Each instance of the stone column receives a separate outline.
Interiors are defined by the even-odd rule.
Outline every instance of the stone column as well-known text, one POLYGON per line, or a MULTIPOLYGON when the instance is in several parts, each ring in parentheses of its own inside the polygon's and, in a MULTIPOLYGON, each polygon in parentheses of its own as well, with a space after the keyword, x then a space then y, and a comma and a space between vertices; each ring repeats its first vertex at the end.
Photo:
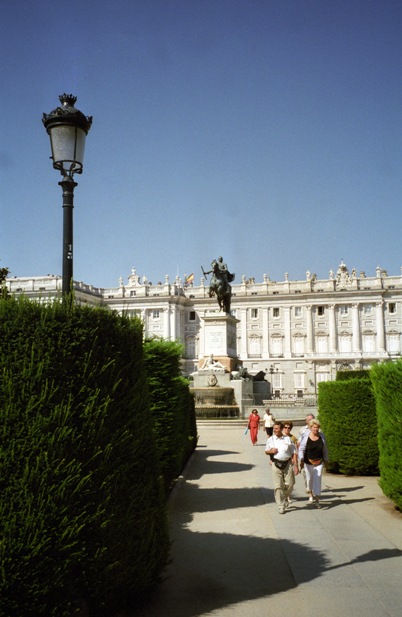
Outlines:
POLYGON ((284 307, 284 357, 291 357, 291 332, 290 311, 290 307, 284 307))
POLYGON ((312 354, 313 352, 313 331, 312 310, 312 306, 307 304, 306 309, 307 312, 306 319, 307 341, 306 342, 307 349, 306 350, 308 354, 312 354))
POLYGON ((385 342, 384 323, 383 306, 384 304, 382 300, 376 303, 376 319, 377 341, 377 351, 381 353, 385 353, 385 342))
POLYGON ((200 315, 200 327, 198 343, 198 356, 197 356, 199 360, 203 359, 205 355, 205 323, 203 317, 203 315, 200 315))
POLYGON ((263 308, 262 311, 262 357, 267 358, 269 354, 269 313, 268 308, 263 308))
POLYGON ((247 309, 240 309, 240 330, 241 334, 240 349, 240 358, 243 359, 247 358, 247 309))
POLYGON ((328 306, 329 312, 329 352, 334 354, 337 350, 336 330, 335 309, 335 305, 333 304, 328 306))
POLYGON ((359 304, 353 304, 352 307, 352 352, 360 352, 361 350, 360 328, 359 319, 359 304))
POLYGON ((164 337, 166 340, 170 340, 171 333, 170 322, 170 308, 171 310, 170 304, 164 311, 164 337))
POLYGON ((171 308, 171 319, 170 324, 171 322, 171 340, 176 340, 177 332, 177 310, 175 306, 171 308))

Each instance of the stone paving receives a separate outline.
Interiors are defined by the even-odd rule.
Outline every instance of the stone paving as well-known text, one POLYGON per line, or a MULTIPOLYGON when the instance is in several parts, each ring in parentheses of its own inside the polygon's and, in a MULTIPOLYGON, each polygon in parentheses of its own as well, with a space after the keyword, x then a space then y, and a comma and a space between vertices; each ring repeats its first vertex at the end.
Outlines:
POLYGON ((166 579, 150 600, 131 614, 140 617, 258 617, 269 615, 292 617, 335 617, 351 614, 355 617, 400 617, 402 613, 402 515, 382 493, 378 485, 378 477, 348 477, 323 474, 322 508, 318 510, 308 503, 302 478, 297 478, 293 502, 285 515, 280 515, 274 501, 268 457, 264 454, 265 434, 261 430, 258 444, 254 448, 241 425, 221 426, 200 422, 198 447, 170 497, 169 511, 172 542, 172 561, 166 572, 166 579))

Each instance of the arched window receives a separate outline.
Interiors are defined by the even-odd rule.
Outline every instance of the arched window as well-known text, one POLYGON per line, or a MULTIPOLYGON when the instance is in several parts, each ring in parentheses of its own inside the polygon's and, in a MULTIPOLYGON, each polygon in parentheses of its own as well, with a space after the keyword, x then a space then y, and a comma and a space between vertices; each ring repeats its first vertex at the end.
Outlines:
POLYGON ((346 332, 342 332, 339 336, 339 352, 342 353, 350 353, 352 350, 352 339, 351 334, 346 332))
POLYGON ((283 354, 283 339, 282 335, 276 335, 271 337, 271 354, 274 356, 282 356, 283 354))
POLYGON ((305 339, 304 335, 295 335, 293 338, 293 351, 295 355, 300 356, 304 355, 305 351, 305 339))
POLYGON ((261 337, 257 335, 253 335, 249 337, 249 355, 252 356, 261 356, 261 337))
POLYGON ((392 331, 387 334, 387 351, 390 353, 400 353, 401 349, 400 340, 401 342, 401 335, 397 332, 396 331, 392 331))
POLYGON ((328 335, 325 333, 318 332, 316 336, 316 349, 317 353, 328 353, 328 335))
POLYGON ((375 336, 374 332, 367 331, 369 332, 364 332, 362 336, 362 342, 363 352, 365 352, 370 353, 375 352, 375 336))

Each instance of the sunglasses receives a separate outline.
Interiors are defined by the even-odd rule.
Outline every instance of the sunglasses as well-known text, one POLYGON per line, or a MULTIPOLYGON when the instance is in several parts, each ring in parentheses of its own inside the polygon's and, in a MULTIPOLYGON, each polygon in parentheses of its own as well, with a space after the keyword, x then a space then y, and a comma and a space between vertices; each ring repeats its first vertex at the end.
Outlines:
POLYGON ((291 429, 291 427, 287 425, 286 425, 282 428, 287 429, 291 429))

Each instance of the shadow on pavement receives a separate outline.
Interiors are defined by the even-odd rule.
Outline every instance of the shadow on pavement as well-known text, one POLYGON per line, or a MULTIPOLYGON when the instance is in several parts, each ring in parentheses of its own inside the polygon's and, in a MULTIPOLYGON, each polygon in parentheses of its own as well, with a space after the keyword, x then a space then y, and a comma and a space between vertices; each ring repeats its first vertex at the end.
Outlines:
MULTIPOLYGON (((184 506, 185 507, 187 502, 191 502, 192 505, 191 512, 205 512, 247 508, 261 505, 261 489, 257 487, 255 488, 211 488, 209 489, 200 487, 195 484, 190 486, 186 486, 186 496, 184 506)), ((272 497, 268 501, 273 503, 273 490, 267 489, 272 497)))
POLYGON ((186 468, 185 476, 187 481, 196 480, 207 474, 208 475, 212 474, 233 473, 244 471, 248 471, 253 468, 253 464, 247 463, 213 460, 217 457, 224 456, 235 456, 241 459, 241 453, 233 450, 210 450, 212 449, 199 450, 197 445, 197 465, 191 465, 186 468))
MULTIPOLYGON (((234 487, 220 486, 214 487, 215 478, 209 476, 216 474, 238 473, 252 469, 255 465, 247 463, 213 460, 218 456, 238 455, 241 460, 242 453, 226 450, 198 450, 197 456, 186 470, 186 483, 177 486, 171 502, 171 536, 173 540, 170 563, 165 573, 165 581, 139 606, 132 606, 125 612, 113 617, 199 617, 225 608, 255 600, 267 598, 294 588, 302 582, 309 582, 324 575, 328 571, 365 561, 380 561, 400 555, 400 551, 387 549, 370 551, 347 562, 333 566, 326 552, 318 550, 301 542, 276 537, 264 523, 259 516, 250 517, 245 508, 257 508, 273 501, 273 491, 262 487, 244 486, 237 478, 234 487), (293 574, 288 558, 289 553, 300 553, 300 569, 293 574), (200 486, 194 481, 207 475, 206 485, 200 486), (231 510, 231 519, 217 513, 231 510)), ((338 494, 360 488, 336 489, 336 501, 328 495, 328 501, 323 494, 322 506, 328 508, 370 500, 371 498, 340 500, 338 494)))
POLYGON ((181 531, 181 556, 185 545, 186 560, 180 564, 173 565, 166 581, 149 601, 127 613, 127 617, 196 617, 227 606, 273 595, 294 588, 296 584, 283 551, 305 551, 305 557, 309 562, 309 576, 314 578, 324 571, 328 561, 323 553, 295 543, 284 540, 258 538, 249 536, 181 531), (204 566, 200 568, 200 559, 204 566))
POLYGON ((334 494, 335 499, 330 498, 326 499, 322 494, 320 499, 320 503, 323 508, 332 508, 347 505, 360 503, 374 500, 374 497, 370 497, 357 499, 343 499, 343 495, 334 494))
POLYGON ((395 557, 402 557, 402 552, 398 549, 375 549, 370 551, 355 558, 348 562, 327 567, 326 571, 334 570, 339 568, 353 564, 367 562, 381 561, 387 559, 395 557))

